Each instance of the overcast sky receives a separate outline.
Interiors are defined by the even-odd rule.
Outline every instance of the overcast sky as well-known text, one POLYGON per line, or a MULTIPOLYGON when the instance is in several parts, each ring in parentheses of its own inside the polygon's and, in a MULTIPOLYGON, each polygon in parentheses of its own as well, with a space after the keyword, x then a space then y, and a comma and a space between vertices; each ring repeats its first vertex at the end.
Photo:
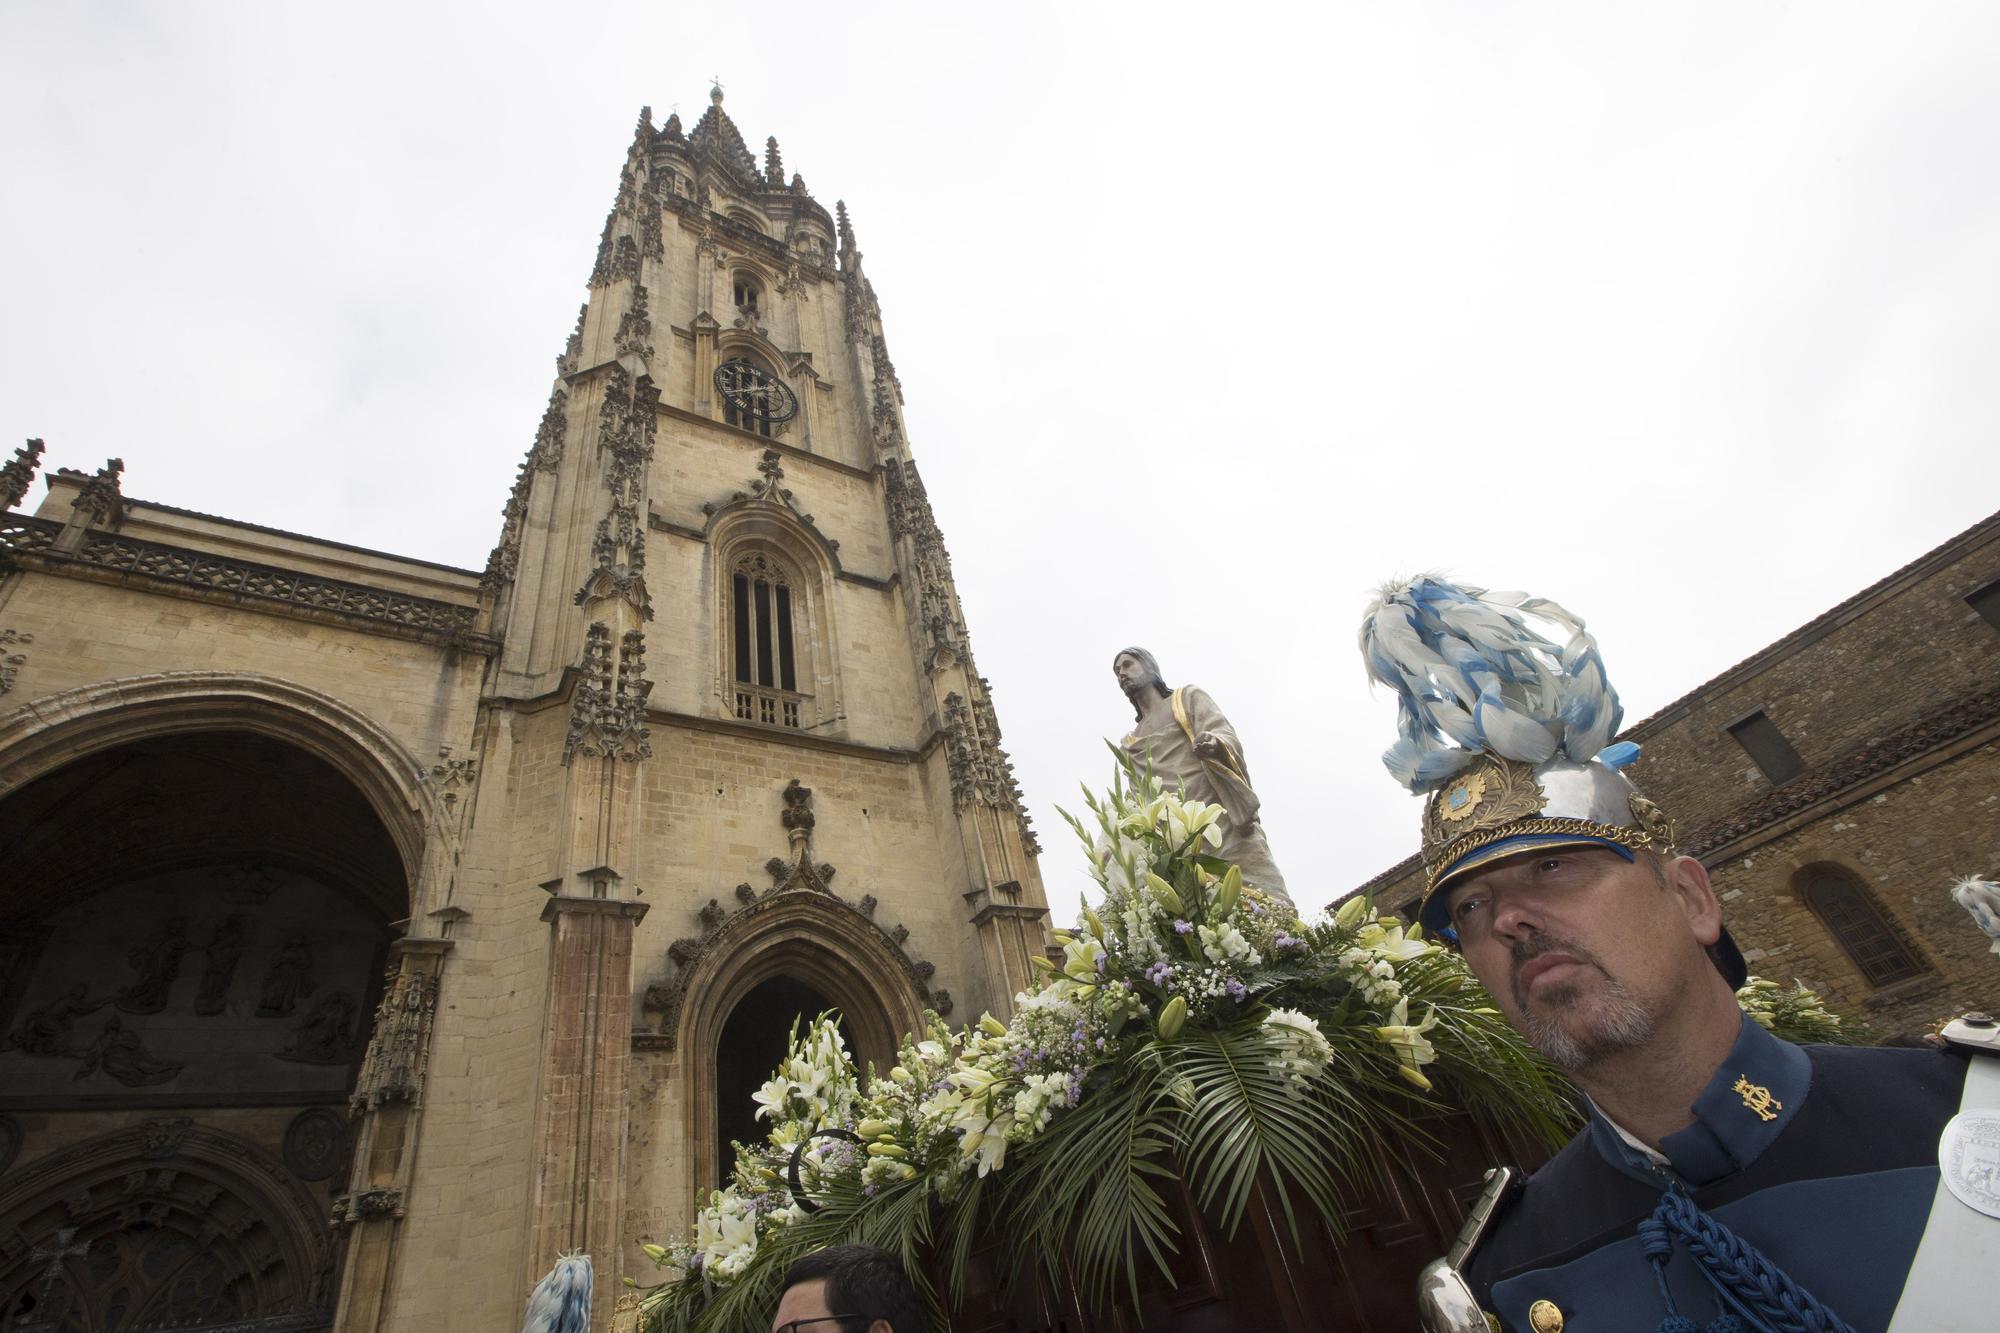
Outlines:
POLYGON ((125 457, 127 494, 472 568, 482 565, 579 301, 639 106, 698 115, 713 74, 752 146, 772 133, 819 199, 849 203, 906 393, 910 436, 949 544, 978 655, 1047 848, 1042 867, 1059 920, 1072 916, 1082 865, 1053 807, 1109 773, 1101 743, 1131 720, 1108 663, 1127 642, 1152 647, 1172 682, 1204 685, 1242 733, 1275 853, 1301 903, 1325 902, 1415 848, 1417 807, 1381 770, 1394 704, 1364 685, 1352 633, 1374 584, 1425 568, 1556 598, 1589 620, 1634 721, 1995 509, 2000 483, 2000 5, 1954 4, 862 5, 40 4, 0 2, 0 339, 0 439, 46 436, 51 467, 125 457))

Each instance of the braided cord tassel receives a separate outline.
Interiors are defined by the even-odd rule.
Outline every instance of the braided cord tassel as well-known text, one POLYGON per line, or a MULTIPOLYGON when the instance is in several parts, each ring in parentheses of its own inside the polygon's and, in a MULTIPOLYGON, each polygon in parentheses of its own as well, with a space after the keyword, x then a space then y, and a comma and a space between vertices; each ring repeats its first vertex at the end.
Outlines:
MULTIPOLYGON (((1682 1238, 1701 1272, 1722 1299, 1750 1328, 1771 1333, 1854 1333, 1851 1327, 1794 1281, 1753 1246, 1701 1210, 1691 1199, 1672 1189, 1663 1195, 1650 1217, 1640 1224, 1640 1237, 1665 1292, 1664 1266, 1671 1249, 1670 1232, 1682 1238)), ((1729 1326, 1720 1320, 1710 1326, 1719 1333, 1729 1326)))

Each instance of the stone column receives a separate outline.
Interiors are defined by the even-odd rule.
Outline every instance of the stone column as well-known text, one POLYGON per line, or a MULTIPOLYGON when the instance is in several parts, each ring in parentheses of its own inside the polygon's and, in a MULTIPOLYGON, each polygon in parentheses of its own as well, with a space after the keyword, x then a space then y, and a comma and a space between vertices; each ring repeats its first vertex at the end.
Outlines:
POLYGON ((375 1333, 390 1326, 386 1304, 392 1264, 413 1172, 441 965, 453 942, 440 938, 408 938, 391 945, 392 965, 376 1015, 374 1029, 350 1108, 359 1121, 348 1192, 335 1201, 332 1220, 337 1227, 350 1229, 334 1328, 337 1333, 375 1333))
MULTIPOLYGON (((540 1280, 560 1253, 580 1250, 590 1253, 600 1299, 594 1302, 592 1329, 607 1329, 619 1284, 627 1107, 626 1082, 632 1023, 632 947, 635 928, 648 905, 609 896, 557 896, 546 904, 542 916, 552 927, 549 982, 541 1042, 542 1062, 529 1216, 528 1283, 540 1280)), ((618 877, 607 872, 592 885, 599 895, 607 895, 618 877)))

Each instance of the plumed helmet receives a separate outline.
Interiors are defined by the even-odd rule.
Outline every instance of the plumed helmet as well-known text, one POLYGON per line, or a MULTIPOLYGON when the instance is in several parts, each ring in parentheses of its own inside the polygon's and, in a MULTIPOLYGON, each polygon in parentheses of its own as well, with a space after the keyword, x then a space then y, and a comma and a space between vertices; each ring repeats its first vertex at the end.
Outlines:
MULTIPOLYGON (((1444 902, 1451 883, 1482 865, 1526 852, 1577 844, 1606 846, 1631 860, 1639 851, 1674 854, 1672 821, 1620 772, 1639 756, 1637 745, 1611 742, 1624 713, 1584 622, 1554 602, 1517 593, 1497 593, 1427 575, 1384 587, 1365 615, 1359 641, 1369 677, 1397 691, 1399 740, 1383 756, 1392 775, 1413 792, 1426 795, 1421 844, 1427 884, 1418 916, 1427 927, 1449 933, 1444 902)), ((1738 987, 1747 968, 1726 932, 1717 948, 1717 967, 1738 987)))

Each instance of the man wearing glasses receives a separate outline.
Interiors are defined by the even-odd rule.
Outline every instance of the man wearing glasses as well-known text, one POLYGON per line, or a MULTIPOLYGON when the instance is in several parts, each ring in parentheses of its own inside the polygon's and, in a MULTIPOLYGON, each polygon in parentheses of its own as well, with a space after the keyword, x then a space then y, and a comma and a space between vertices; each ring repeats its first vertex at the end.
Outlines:
POLYGON ((862 1245, 841 1245, 817 1251, 796 1261, 787 1272, 784 1290, 772 1323, 772 1333, 928 1333, 921 1301, 897 1259, 884 1249, 862 1245))

